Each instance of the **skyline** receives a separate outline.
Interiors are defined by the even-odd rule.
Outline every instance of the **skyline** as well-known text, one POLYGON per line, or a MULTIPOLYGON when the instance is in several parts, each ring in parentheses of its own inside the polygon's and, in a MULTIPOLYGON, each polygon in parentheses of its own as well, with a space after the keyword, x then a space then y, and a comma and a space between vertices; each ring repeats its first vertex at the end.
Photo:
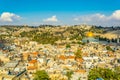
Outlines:
POLYGON ((62 0, 58 1, 54 0, 17 0, 1 0, 0 3, 0 24, 3 25, 32 25, 34 26, 43 24, 60 25, 73 25, 84 24, 93 25, 110 26, 119 26, 120 24, 120 7, 119 5, 120 1, 118 0, 115 1, 111 0, 108 1, 104 0, 91 0, 93 1, 87 0, 76 0, 66 1, 62 0))

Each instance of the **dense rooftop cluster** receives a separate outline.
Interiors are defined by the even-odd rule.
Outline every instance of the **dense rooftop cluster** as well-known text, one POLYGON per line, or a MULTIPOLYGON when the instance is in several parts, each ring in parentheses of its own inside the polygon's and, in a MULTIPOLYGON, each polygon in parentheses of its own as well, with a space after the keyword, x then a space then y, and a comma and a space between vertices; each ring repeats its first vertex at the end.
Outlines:
POLYGON ((4 79, 11 80, 19 80, 17 79, 26 80, 78 80, 93 80, 98 79, 111 80, 109 79, 116 80, 120 80, 120 72, 119 74, 120 68, 120 48, 119 43, 107 41, 111 39, 99 41, 101 40, 95 40, 101 38, 100 37, 98 38, 98 34, 104 34, 104 29, 99 28, 94 26, 81 25, 69 26, 62 26, 42 25, 41 27, 15 26, 1 26, 0 29, 0 80, 4 79))

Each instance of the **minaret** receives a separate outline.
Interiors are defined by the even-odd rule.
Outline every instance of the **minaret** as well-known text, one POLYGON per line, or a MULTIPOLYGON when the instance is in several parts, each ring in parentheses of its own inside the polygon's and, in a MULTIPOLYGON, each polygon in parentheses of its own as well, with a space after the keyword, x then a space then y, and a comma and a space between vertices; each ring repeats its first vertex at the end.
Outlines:
POLYGON ((118 45, 120 41, 119 38, 119 33, 117 36, 117 43, 118 45))

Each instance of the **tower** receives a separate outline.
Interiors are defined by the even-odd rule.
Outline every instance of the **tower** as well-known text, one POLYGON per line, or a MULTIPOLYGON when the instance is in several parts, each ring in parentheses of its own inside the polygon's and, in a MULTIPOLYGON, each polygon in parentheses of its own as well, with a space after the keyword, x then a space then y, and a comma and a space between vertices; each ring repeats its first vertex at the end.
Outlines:
POLYGON ((120 41, 119 38, 119 33, 117 36, 117 43, 118 45, 120 41))

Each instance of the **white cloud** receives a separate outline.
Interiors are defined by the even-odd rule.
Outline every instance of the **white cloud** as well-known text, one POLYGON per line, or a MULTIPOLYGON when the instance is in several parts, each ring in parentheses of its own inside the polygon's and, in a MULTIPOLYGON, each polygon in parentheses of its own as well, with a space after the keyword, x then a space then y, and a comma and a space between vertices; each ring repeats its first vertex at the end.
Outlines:
POLYGON ((75 20, 73 21, 79 21, 79 18, 77 17, 73 19, 75 20))
POLYGON ((109 16, 107 15, 98 13, 89 15, 85 15, 79 16, 74 18, 73 20, 78 22, 81 23, 85 23, 99 25, 114 25, 112 26, 116 25, 120 25, 119 21, 120 23, 120 10, 117 10, 115 11, 110 15, 109 16))
POLYGON ((51 17, 43 20, 45 22, 57 22, 58 20, 56 16, 57 15, 55 15, 51 17))
POLYGON ((87 21, 88 22, 96 19, 97 20, 104 20, 106 18, 107 19, 105 15, 98 13, 97 14, 87 15, 85 15, 77 17, 74 18, 75 21, 87 21))
POLYGON ((113 18, 119 20, 120 20, 120 10, 116 10, 111 16, 111 18, 113 18))
POLYGON ((0 22, 12 22, 16 20, 19 20, 21 17, 13 13, 7 12, 3 12, 0 17, 0 22))

